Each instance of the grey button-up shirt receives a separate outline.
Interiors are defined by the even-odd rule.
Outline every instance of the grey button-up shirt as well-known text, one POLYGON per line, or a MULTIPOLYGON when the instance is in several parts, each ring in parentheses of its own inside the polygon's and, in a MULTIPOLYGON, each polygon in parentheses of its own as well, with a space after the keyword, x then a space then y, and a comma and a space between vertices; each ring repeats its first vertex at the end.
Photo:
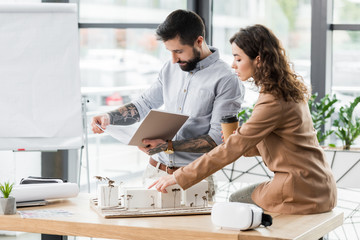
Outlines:
MULTIPOLYGON (((223 115, 236 114, 239 110, 243 101, 245 90, 244 86, 226 63, 220 59, 218 50, 214 48, 210 48, 213 53, 204 59, 197 63, 196 68, 190 72, 182 71, 177 63, 174 64, 169 61, 164 65, 159 74, 157 81, 136 100, 132 102, 138 110, 142 120, 151 109, 156 109, 164 105, 164 110, 168 112, 186 114, 190 117, 173 139, 173 141, 194 138, 208 134, 218 145, 222 143, 220 120, 223 115)), ((187 165, 202 155, 201 153, 177 152, 175 148, 175 153, 169 155, 163 152, 153 155, 154 159, 169 166, 174 166, 179 167, 187 165)))

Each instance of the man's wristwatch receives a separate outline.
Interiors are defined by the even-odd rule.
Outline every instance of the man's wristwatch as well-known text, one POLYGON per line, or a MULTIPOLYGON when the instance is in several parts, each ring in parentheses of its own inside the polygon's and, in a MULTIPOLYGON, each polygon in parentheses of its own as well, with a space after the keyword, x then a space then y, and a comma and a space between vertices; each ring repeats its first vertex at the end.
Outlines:
POLYGON ((171 140, 169 140, 165 141, 168 143, 168 147, 167 148, 164 152, 168 154, 173 154, 174 153, 173 144, 171 140))

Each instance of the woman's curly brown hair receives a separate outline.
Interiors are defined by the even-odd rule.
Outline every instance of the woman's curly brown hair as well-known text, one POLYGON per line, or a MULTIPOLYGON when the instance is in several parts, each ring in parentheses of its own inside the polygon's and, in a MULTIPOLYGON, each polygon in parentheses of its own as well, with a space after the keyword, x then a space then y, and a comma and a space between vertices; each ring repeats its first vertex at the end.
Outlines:
POLYGON ((285 51, 277 37, 269 29, 262 25, 257 24, 246 28, 243 28, 230 39, 230 44, 234 43, 253 61, 258 55, 260 58, 260 63, 255 70, 253 77, 255 85, 259 87, 261 93, 269 93, 278 98, 281 98, 285 101, 293 101, 295 102, 306 101, 310 98, 310 93, 301 76, 297 75, 290 67, 285 51))

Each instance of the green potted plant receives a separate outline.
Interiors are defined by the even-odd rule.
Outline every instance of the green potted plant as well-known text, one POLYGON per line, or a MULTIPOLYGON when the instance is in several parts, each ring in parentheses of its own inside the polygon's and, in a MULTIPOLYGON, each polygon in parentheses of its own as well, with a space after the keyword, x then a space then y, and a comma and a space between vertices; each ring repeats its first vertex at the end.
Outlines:
POLYGON ((335 133, 336 137, 340 139, 343 143, 343 148, 337 148, 334 144, 328 145, 332 147, 325 150, 326 157, 332 169, 338 187, 351 188, 359 188, 358 174, 360 170, 359 160, 360 156, 360 151, 349 147, 354 144, 355 139, 360 135, 360 118, 355 116, 354 111, 356 107, 360 101, 360 97, 356 97, 349 105, 341 106, 339 110, 338 115, 332 124, 335 129, 335 133))
POLYGON ((237 116, 239 120, 239 126, 240 126, 247 121, 250 117, 253 111, 254 105, 252 107, 244 108, 240 109, 242 110, 237 114, 237 116))
POLYGON ((0 214, 3 215, 8 215, 15 214, 16 212, 16 205, 15 198, 11 196, 10 195, 12 191, 13 187, 13 182, 11 185, 10 182, 6 182, 3 184, 0 183, 0 191, 1 191, 3 195, 4 196, 0 198, 0 214))
POLYGON ((341 107, 339 113, 339 115, 338 119, 334 120, 333 125, 334 126, 336 127, 335 134, 342 140, 343 144, 343 149, 345 150, 349 150, 351 145, 353 145, 353 144, 356 139, 360 134, 360 118, 353 115, 354 111, 354 110, 359 103, 360 101, 360 96, 356 98, 355 98, 353 102, 350 103, 350 105, 346 105, 341 107))
POLYGON ((331 98, 328 93, 322 98, 318 101, 315 101, 319 94, 315 93, 314 93, 309 100, 308 103, 314 127, 317 132, 317 138, 319 143, 324 143, 325 139, 335 131, 331 130, 324 130, 325 125, 328 119, 330 119, 335 110, 334 104, 338 101, 338 100, 334 94, 331 98))

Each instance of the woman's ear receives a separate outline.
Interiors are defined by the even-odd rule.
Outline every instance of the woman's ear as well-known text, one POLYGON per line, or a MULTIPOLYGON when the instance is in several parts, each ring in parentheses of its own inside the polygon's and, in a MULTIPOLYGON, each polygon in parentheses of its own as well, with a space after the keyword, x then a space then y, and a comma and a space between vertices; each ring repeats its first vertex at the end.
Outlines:
POLYGON ((256 66, 259 67, 260 67, 261 63, 260 55, 259 57, 258 55, 255 59, 256 66))

